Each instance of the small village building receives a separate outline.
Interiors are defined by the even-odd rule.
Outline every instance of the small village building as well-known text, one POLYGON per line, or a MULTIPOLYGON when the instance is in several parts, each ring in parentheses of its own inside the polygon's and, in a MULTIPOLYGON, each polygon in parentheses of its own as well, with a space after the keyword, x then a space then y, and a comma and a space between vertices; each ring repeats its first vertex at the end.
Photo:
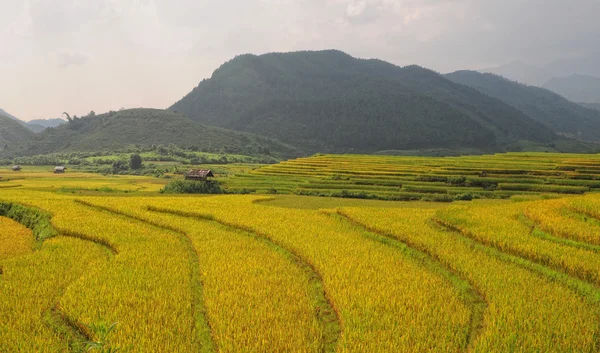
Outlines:
POLYGON ((12 167, 12 170, 15 171, 21 171, 21 169, 22 169, 20 165, 16 165, 12 167))
POLYGON ((56 166, 54 169, 54 173, 57 174, 65 173, 67 168, 63 166, 56 166))
POLYGON ((209 177, 214 177, 214 175, 211 170, 194 169, 190 169, 185 175, 185 180, 203 181, 207 181, 209 177))

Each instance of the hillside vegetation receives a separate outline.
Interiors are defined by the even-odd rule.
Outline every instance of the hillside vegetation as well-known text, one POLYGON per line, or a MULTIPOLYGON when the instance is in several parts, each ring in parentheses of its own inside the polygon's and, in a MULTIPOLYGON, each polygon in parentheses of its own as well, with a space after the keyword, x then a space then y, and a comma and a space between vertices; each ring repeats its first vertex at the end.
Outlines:
POLYGON ((81 118, 74 119, 68 123, 54 128, 49 128, 29 142, 15 147, 5 153, 15 156, 31 155, 73 151, 91 151, 114 150, 136 145, 144 146, 157 145, 167 145, 171 144, 211 152, 226 152, 230 153, 243 152, 249 154, 275 154, 292 155, 296 153, 294 149, 281 143, 261 137, 198 124, 179 114, 167 111, 154 109, 131 109, 117 112, 111 112, 100 115, 91 115, 81 118))
POLYGON ((0 107, 0 116, 5 117, 7 117, 13 120, 20 121, 19 119, 2 109, 0 107))
POLYGON ((483 149, 499 149, 508 144, 519 140, 550 141, 556 137, 550 129, 535 121, 518 110, 496 99, 487 96, 474 89, 455 83, 432 71, 414 66, 401 68, 379 60, 360 60, 338 51, 323 51, 239 56, 223 65, 184 98, 172 106, 169 110, 181 112, 201 123, 250 132, 284 140, 288 143, 318 151, 370 151, 418 148, 444 148, 473 147, 483 149))
POLYGON ((445 76, 456 82, 473 87, 485 94, 498 99, 520 110, 535 120, 551 128, 558 133, 594 141, 600 141, 600 112, 586 108, 576 103, 572 102, 553 92, 542 88, 524 85, 493 74, 484 74, 473 71, 458 71, 445 76))
POLYGON ((3 149, 9 148, 14 144, 23 142, 32 138, 34 134, 32 132, 16 121, 7 116, 0 114, 0 150, 5 150, 3 149))

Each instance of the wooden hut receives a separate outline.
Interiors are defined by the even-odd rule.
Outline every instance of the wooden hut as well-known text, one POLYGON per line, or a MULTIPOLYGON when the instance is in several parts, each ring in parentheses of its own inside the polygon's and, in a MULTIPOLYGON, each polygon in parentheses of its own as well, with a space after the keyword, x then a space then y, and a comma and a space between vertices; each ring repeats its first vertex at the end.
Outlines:
POLYGON ((210 177, 214 177, 214 175, 211 170, 192 169, 185 173, 185 180, 206 181, 210 177))
POLYGON ((63 166, 56 166, 54 169, 54 173, 56 174, 60 174, 65 173, 67 168, 63 166))
POLYGON ((12 167, 12 170, 15 171, 21 171, 21 169, 22 169, 20 165, 16 165, 12 167))

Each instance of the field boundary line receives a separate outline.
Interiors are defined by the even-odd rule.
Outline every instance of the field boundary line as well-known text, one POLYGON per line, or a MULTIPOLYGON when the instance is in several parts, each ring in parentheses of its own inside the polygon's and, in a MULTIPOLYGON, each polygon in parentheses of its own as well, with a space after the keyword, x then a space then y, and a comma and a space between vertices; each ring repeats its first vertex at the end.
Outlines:
POLYGON ((214 352, 216 351, 212 328, 209 323, 204 303, 203 288, 203 284, 201 280, 199 258, 198 254, 189 237, 186 233, 174 227, 170 227, 124 212, 78 199, 73 201, 88 207, 149 225, 160 229, 169 231, 177 234, 179 239, 187 250, 189 259, 192 297, 192 301, 191 305, 194 318, 194 330, 201 346, 202 351, 209 352, 214 352))
MULTIPOLYGON (((499 248, 490 241, 477 239, 473 232, 461 229, 455 225, 436 216, 434 216, 432 220, 439 225, 461 234, 464 237, 468 238, 477 243, 496 250, 500 253, 516 257, 554 271, 562 273, 571 278, 580 280, 589 284, 597 288, 600 288, 600 281, 595 281, 589 271, 582 270, 583 275, 567 272, 570 271, 559 264, 550 263, 551 260, 537 260, 530 258, 530 256, 517 249, 512 248, 502 249, 499 248)), ((549 239, 544 239, 547 241, 555 244, 556 245, 569 246, 565 244, 559 244, 549 239)), ((519 219, 514 221, 519 222, 519 219)))
POLYGON ((72 231, 55 227, 59 234, 59 236, 69 237, 79 239, 79 240, 91 242, 101 246, 108 250, 111 255, 117 255, 119 252, 116 246, 108 241, 108 240, 97 237, 85 235, 85 234, 72 231))
POLYGON ((571 213, 585 217, 591 218, 593 220, 597 222, 600 222, 600 216, 588 211, 586 211, 574 205, 570 204, 568 204, 565 208, 566 210, 571 212, 571 213))
POLYGON ((565 208, 575 213, 585 216, 589 217, 597 221, 600 221, 600 216, 597 215, 592 212, 587 211, 572 204, 567 204, 565 208))
POLYGON ((542 229, 542 225, 540 223, 533 220, 525 214, 521 214, 518 220, 527 226, 531 227, 530 235, 535 236, 541 239, 557 243, 561 245, 582 249, 588 250, 596 253, 600 253, 600 246, 589 243, 588 242, 580 241, 564 237, 560 237, 553 235, 549 232, 542 229))
MULTIPOLYGON (((598 320, 600 323, 600 287, 586 281, 563 272, 522 257, 505 252, 494 247, 478 241, 466 235, 459 229, 447 226, 434 217, 432 220, 432 227, 437 227, 445 231, 456 233, 465 241, 477 249, 504 262, 513 264, 528 271, 542 278, 559 284, 568 288, 593 304, 598 310, 598 320)), ((600 326, 598 326, 595 334, 596 338, 596 348, 600 347, 600 326)))
POLYGON ((92 341, 93 337, 88 332, 86 328, 81 324, 71 319, 60 307, 57 302, 53 307, 45 310, 42 318, 45 324, 57 334, 60 338, 68 343, 70 349, 69 350, 73 352, 80 352, 83 347, 80 347, 87 341, 92 341))
POLYGON ((249 227, 239 225, 221 220, 211 215, 192 212, 188 212, 171 209, 148 206, 146 209, 153 212, 161 213, 207 221, 211 221, 236 231, 240 231, 251 234, 255 237, 267 243, 274 248, 279 250, 293 261, 302 271, 306 273, 317 301, 316 316, 323 326, 323 338, 324 352, 335 352, 337 344, 343 329, 340 319, 339 313, 325 289, 322 276, 311 263, 305 260, 294 251, 284 246, 266 234, 257 231, 249 227))
POLYGON ((471 351, 473 343, 476 339, 484 330, 484 316, 487 309, 488 305, 483 294, 477 290, 475 286, 467 280, 463 278, 455 271, 449 267, 446 263, 423 247, 408 241, 402 240, 392 234, 370 226, 366 225, 347 214, 340 209, 330 212, 325 213, 329 215, 336 215, 347 222, 360 230, 371 234, 364 236, 390 247, 400 250, 414 260, 420 263, 424 267, 438 274, 451 284, 459 294, 463 303, 467 305, 472 311, 469 324, 469 333, 467 336, 465 351, 471 351))
POLYGON ((52 221, 53 215, 45 210, 35 207, 8 201, 0 201, 0 216, 9 218, 31 230, 34 237, 35 243, 33 250, 39 250, 44 240, 55 237, 58 233, 52 221))
MULTIPOLYGON (((84 348, 80 346, 86 341, 93 341, 93 336, 89 331, 88 327, 80 323, 76 320, 70 317, 60 306, 60 301, 68 289, 75 283, 81 280, 85 276, 82 274, 60 290, 55 297, 53 306, 45 310, 43 314, 44 323, 64 340, 67 341, 72 352, 79 352, 84 348)), ((106 261, 109 262, 114 255, 106 245, 93 241, 74 236, 72 237, 82 241, 89 242, 96 246, 108 249, 106 261)))
MULTIPOLYGON (((432 227, 436 227, 446 231, 455 233, 474 247, 483 251, 489 255, 505 262, 514 264, 535 274, 542 278, 550 280, 563 285, 586 298, 587 298, 600 308, 600 287, 577 277, 568 274, 561 271, 529 259, 500 250, 492 246, 476 240, 466 235, 459 229, 445 224, 434 217, 432 227)), ((600 333, 598 338, 600 342, 600 333)))
POLYGON ((262 198, 258 198, 251 201, 251 204, 257 204, 269 202, 271 201, 275 201, 277 199, 274 197, 260 197, 262 198))
POLYGON ((0 189, 8 189, 20 187, 22 186, 22 184, 18 184, 16 185, 0 185, 0 189))
MULTIPOLYGON (((39 251, 44 241, 51 238, 55 238, 61 236, 76 238, 82 241, 90 242, 107 250, 108 254, 108 261, 114 255, 118 254, 117 249, 110 243, 101 239, 91 237, 66 230, 59 229, 52 221, 53 215, 42 209, 11 202, 0 202, 0 207, 3 207, 5 212, 0 212, 0 215, 11 219, 19 223, 32 231, 36 244, 33 251, 39 251), (24 223, 23 215, 11 213, 15 207, 20 209, 25 215, 34 215, 24 223)), ((42 318, 47 326, 58 334, 61 338, 66 340, 72 351, 81 351, 74 346, 80 343, 76 340, 92 340, 85 327, 73 320, 65 313, 61 309, 59 303, 60 299, 64 294, 68 287, 83 277, 81 275, 78 279, 74 280, 62 289, 55 298, 55 302, 54 306, 45 310, 42 318)), ((0 266, 0 275, 3 275, 3 270, 0 266)))

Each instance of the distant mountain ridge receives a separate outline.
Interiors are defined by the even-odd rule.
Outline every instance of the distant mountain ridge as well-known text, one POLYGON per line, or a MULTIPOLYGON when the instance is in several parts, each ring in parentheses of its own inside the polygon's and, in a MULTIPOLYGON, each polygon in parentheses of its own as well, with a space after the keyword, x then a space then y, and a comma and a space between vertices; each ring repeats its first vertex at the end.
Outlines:
POLYGON ((544 88, 551 90, 574 102, 589 103, 600 103, 600 78, 586 75, 573 74, 568 76, 555 78, 552 79, 543 85, 544 88))
POLYGON ((65 123, 65 121, 61 119, 35 119, 28 122, 23 121, 1 109, 0 110, 0 115, 4 116, 16 121, 20 124, 24 126, 33 132, 38 133, 44 131, 46 128, 59 126, 61 124, 65 123))
POLYGON ((478 70, 477 71, 484 73, 493 73, 518 82, 541 87, 550 80, 554 78, 569 76, 575 74, 595 77, 600 78, 600 52, 577 57, 565 59, 556 60, 544 65, 532 65, 518 60, 504 65, 478 70))
POLYGON ((491 73, 499 75, 513 81, 545 88, 550 90, 574 102, 595 103, 600 103, 600 52, 579 57, 557 60, 542 66, 531 65, 520 61, 515 61, 508 64, 492 68, 483 69, 478 71, 484 73, 491 73))
POLYGON ((56 127, 60 125, 64 124, 67 122, 64 120, 59 118, 55 118, 53 119, 37 119, 31 120, 27 123, 32 124, 36 124, 42 126, 46 128, 52 127, 56 127))
POLYGON ((497 75, 480 73, 475 71, 458 71, 445 76, 455 82, 475 88, 485 94, 498 99, 520 110, 535 120, 551 128, 558 133, 591 141, 600 141, 600 112, 582 106, 572 102, 553 92, 539 87, 529 86, 514 82, 497 75))
POLYGON ((229 153, 268 154, 287 156, 294 156, 299 153, 290 146, 262 137, 198 124, 179 114, 163 110, 139 108, 78 118, 54 128, 49 128, 34 137, 29 141, 4 152, 4 156, 24 156, 59 152, 80 151, 88 152, 117 150, 137 145, 149 146, 154 145, 167 145, 172 144, 182 147, 187 147, 214 152, 224 151, 229 153))
POLYGON ((520 140, 551 141, 557 137, 552 130, 532 119, 517 109, 472 88, 453 82, 434 72, 417 66, 399 67, 383 61, 356 59, 342 52, 330 50, 315 52, 276 53, 261 55, 241 55, 224 64, 214 72, 211 78, 203 81, 191 92, 168 109, 183 113, 199 123, 254 133, 282 140, 297 146, 309 146, 313 151, 356 152, 418 148, 446 148, 469 147, 496 150, 507 144, 520 140))
MULTIPOLYGON (((151 109, 132 109, 72 119, 67 123, 59 119, 35 121, 43 132, 34 135, 7 113, 0 122, 0 142, 7 141, 3 157, 32 155, 56 152, 116 150, 136 145, 174 145, 216 152, 293 156, 323 152, 346 153, 392 153, 399 150, 463 150, 490 152, 560 145, 556 150, 576 151, 583 143, 575 140, 600 141, 600 112, 572 102, 545 89, 519 84, 496 75, 465 71, 445 75, 417 66, 400 67, 377 59, 359 59, 335 50, 238 56, 220 66, 209 79, 204 80, 188 94, 167 110, 151 109), (61 124, 47 128, 41 125, 61 124)), ((584 146, 586 151, 596 150, 596 145, 592 143, 584 146)))
POLYGON ((501 76, 513 81, 530 85, 541 86, 549 80, 552 76, 552 74, 543 68, 539 68, 533 65, 528 64, 518 60, 507 64, 496 67, 477 70, 482 73, 489 73, 501 76))

